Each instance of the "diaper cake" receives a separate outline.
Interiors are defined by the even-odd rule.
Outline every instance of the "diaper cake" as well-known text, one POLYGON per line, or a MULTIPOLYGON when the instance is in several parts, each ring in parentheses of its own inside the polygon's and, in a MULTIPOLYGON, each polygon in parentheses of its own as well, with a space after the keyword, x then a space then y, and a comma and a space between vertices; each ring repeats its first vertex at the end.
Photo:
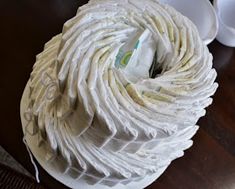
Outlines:
POLYGON ((206 114, 205 108, 213 102, 211 97, 219 86, 215 81, 217 73, 212 67, 212 57, 207 47, 200 38, 197 29, 193 23, 170 6, 162 4, 155 0, 91 0, 89 3, 79 8, 76 16, 65 23, 61 34, 54 37, 46 43, 43 52, 38 55, 21 101, 21 117, 25 138, 32 153, 45 170, 62 183, 72 188, 116 188, 133 188, 138 189, 146 187, 159 177, 174 159, 181 157, 184 153, 193 143, 191 139, 198 129, 197 120, 206 114))

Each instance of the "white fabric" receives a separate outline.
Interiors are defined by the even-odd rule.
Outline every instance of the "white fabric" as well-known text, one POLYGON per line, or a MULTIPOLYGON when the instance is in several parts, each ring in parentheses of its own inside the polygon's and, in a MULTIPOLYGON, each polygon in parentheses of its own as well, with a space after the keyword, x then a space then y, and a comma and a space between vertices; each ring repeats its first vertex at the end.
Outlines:
POLYGON ((43 52, 38 55, 29 81, 30 89, 29 99, 31 104, 29 108, 35 117, 34 124, 38 131, 40 147, 47 150, 47 160, 53 164, 62 173, 69 175, 79 182, 79 179, 85 180, 88 184, 103 184, 109 186, 113 186, 119 183, 125 184, 142 179, 146 176, 153 174, 162 168, 169 165, 171 161, 183 155, 183 151, 192 145, 191 137, 195 134, 198 128, 195 124, 201 116, 205 116, 205 108, 212 103, 211 97, 219 86, 215 82, 216 72, 212 67, 212 57, 207 48, 203 43, 194 25, 186 18, 167 5, 162 5, 152 0, 141 1, 135 0, 93 0, 79 8, 77 15, 65 23, 62 34, 56 36, 46 44, 43 52), (120 66, 119 56, 123 57, 129 52, 124 64, 120 66), (154 61, 154 78, 149 72, 154 61))

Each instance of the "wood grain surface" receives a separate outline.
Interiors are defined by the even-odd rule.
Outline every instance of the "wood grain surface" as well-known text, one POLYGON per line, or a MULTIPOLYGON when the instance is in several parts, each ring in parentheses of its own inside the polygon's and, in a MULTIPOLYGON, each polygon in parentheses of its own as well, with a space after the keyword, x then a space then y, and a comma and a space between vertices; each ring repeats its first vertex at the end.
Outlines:
MULTIPOLYGON (((19 112, 21 95, 28 79, 37 54, 43 50, 44 43, 48 41, 51 37, 61 32, 62 28, 64 22, 75 15, 78 7, 87 2, 83 0, 40 0, 36 1, 28 0, 0 0, 0 35, 1 39, 0 48, 0 60, 1 64, 0 77, 0 97, 1 101, 0 116, 2 122, 0 128, 0 144, 17 160, 27 169, 33 174, 34 171, 25 147, 22 141, 22 132, 19 112)), ((200 129, 194 138, 194 144, 190 149, 185 152, 185 156, 174 161, 159 179, 147 189, 235 189, 235 52, 234 48, 226 47, 215 41, 208 46, 214 57, 214 66, 218 72, 218 76, 217 80, 220 86, 214 98, 214 104, 207 109, 207 115, 198 122, 200 129)), ((49 189, 60 189, 67 188, 48 175, 44 170, 40 168, 40 178, 45 187, 49 189)))

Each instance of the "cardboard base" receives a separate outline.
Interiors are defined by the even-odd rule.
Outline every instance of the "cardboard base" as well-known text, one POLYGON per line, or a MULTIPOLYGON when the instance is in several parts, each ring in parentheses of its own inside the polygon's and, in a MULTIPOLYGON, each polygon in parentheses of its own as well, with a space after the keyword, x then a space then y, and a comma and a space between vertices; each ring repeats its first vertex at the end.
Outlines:
MULTIPOLYGON (((152 183, 164 172, 167 167, 167 166, 162 168, 156 173, 151 176, 146 176, 143 180, 136 182, 132 182, 126 185, 121 184, 117 184, 117 185, 113 187, 109 187, 101 184, 91 185, 87 184, 83 179, 76 180, 65 174, 63 174, 57 171, 56 170, 52 165, 46 162, 45 158, 46 152, 44 148, 42 147, 38 147, 37 142, 37 135, 35 136, 26 135, 26 140, 29 147, 31 151, 35 158, 42 167, 53 177, 60 182, 69 187, 75 189, 111 189, 109 188, 116 189, 142 189, 146 187, 152 183)), ((24 112, 25 112, 29 102, 28 98, 29 90, 29 84, 27 84, 24 91, 21 101, 20 107, 20 111, 22 126, 23 132, 27 122, 24 118, 24 112)))

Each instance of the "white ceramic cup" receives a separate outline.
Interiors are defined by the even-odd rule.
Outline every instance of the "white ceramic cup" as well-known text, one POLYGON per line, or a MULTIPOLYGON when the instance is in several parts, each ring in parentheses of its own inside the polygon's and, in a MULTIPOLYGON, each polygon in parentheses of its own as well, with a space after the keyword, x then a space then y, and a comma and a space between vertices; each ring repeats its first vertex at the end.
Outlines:
POLYGON ((218 34, 216 38, 219 42, 227 46, 234 47, 235 47, 235 0, 214 0, 214 2, 213 3, 218 17, 219 23, 219 30, 218 34))
MULTIPOLYGON (((196 0, 198 1, 192 0, 159 0, 160 2, 168 4, 173 7, 177 10, 182 14, 189 18, 197 27, 200 35, 205 44, 207 44, 207 45, 214 40, 217 34, 218 30, 218 21, 215 10, 214 9, 212 5, 209 1, 210 0, 196 0)), ((235 1, 235 0, 231 0, 234 1, 235 1)))

